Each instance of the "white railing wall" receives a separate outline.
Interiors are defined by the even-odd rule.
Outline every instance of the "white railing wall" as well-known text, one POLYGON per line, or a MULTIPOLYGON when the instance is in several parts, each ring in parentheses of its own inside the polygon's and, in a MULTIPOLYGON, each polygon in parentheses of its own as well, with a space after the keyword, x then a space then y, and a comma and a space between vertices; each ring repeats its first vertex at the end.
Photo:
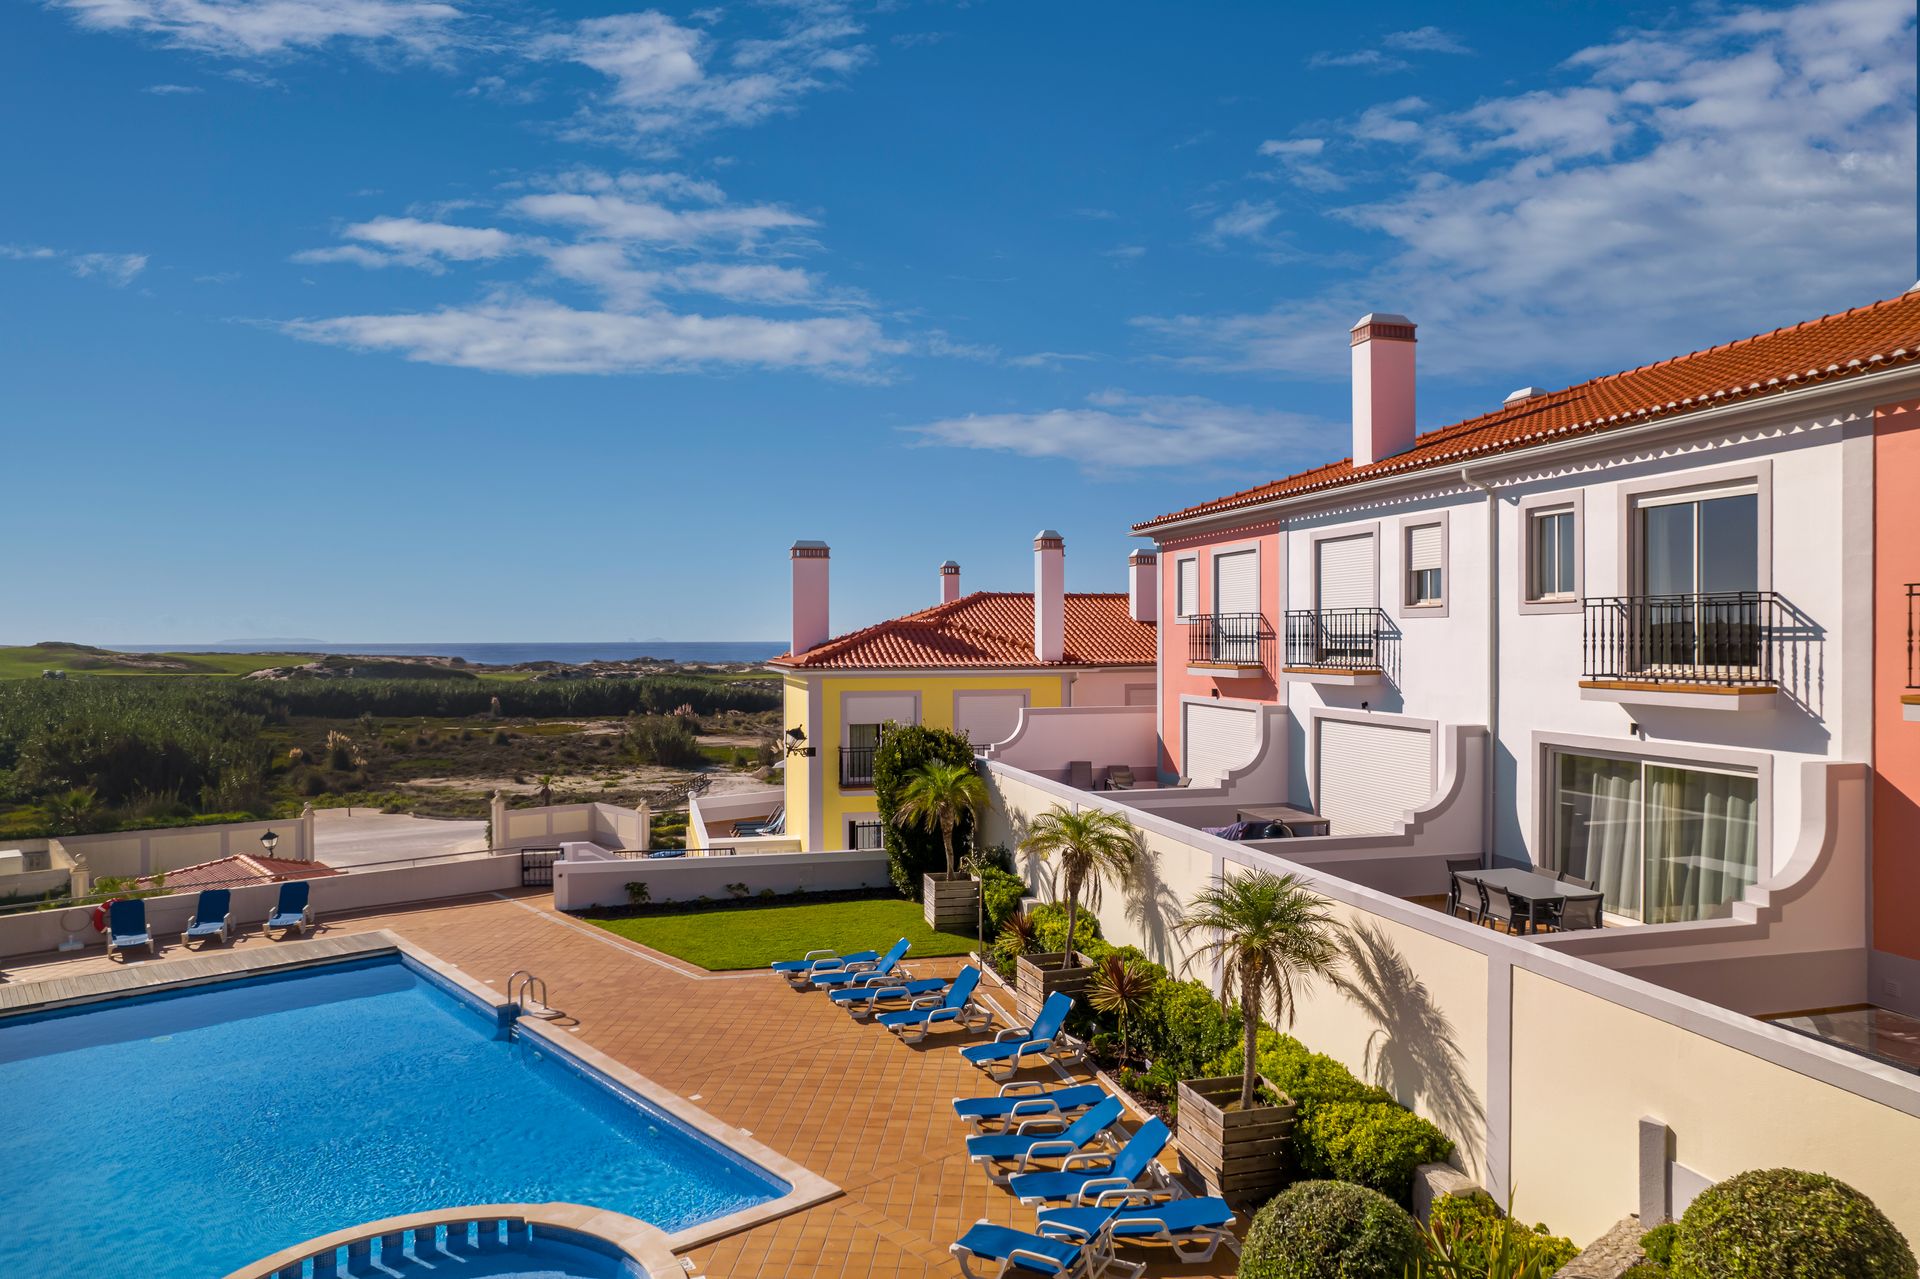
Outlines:
POLYGON ((616 849, 642 849, 649 845, 648 819, 644 806, 636 810, 599 802, 553 805, 530 808, 509 808, 497 796, 492 807, 492 845, 504 849, 551 847, 566 841, 581 840, 616 849))
POLYGON ((314 857, 314 819, 312 805, 307 805, 300 817, 213 825, 135 830, 88 835, 64 836, 52 841, 93 878, 149 876, 240 854, 263 855, 261 837, 271 831, 277 838, 272 856, 282 860, 311 861, 314 857))
POLYGON ((885 887, 890 883, 887 854, 882 850, 844 850, 827 852, 753 854, 744 852, 726 856, 558 862, 553 866, 555 908, 573 911, 630 904, 627 883, 645 883, 649 902, 658 903, 757 897, 764 889, 781 895, 799 892, 826 892, 885 887))

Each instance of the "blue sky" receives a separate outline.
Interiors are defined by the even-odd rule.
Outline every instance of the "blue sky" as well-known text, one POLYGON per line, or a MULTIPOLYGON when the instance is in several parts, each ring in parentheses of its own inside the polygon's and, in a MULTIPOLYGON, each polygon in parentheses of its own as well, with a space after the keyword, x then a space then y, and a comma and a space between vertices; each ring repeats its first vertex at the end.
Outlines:
POLYGON ((786 547, 799 536, 833 544, 836 630, 924 605, 948 556, 971 588, 1029 589, 1031 533, 1046 524, 1067 534, 1070 590, 1121 589, 1130 522, 1346 454, 1346 327, 1365 310, 1403 310, 1420 324, 1422 429, 1485 410, 1516 385, 1556 386, 1900 292, 1915 279, 1915 15, 1907 0, 1820 0, 1781 6, 1556 3, 1368 6, 808 0, 649 9, 600 4, 540 9, 468 0, 55 0, 0 6, 1 332, 11 577, 0 640, 191 641, 294 635, 333 640, 781 637, 786 625, 786 547))

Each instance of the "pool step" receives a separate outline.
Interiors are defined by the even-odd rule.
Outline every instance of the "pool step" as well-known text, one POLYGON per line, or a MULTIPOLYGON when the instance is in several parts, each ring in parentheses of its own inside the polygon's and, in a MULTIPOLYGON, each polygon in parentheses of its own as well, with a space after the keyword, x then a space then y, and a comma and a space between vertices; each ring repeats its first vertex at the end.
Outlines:
POLYGON ((513 1017, 528 1016, 548 1020, 561 1017, 561 1011, 550 1006, 546 982, 529 970, 517 970, 508 977, 506 997, 513 1017))

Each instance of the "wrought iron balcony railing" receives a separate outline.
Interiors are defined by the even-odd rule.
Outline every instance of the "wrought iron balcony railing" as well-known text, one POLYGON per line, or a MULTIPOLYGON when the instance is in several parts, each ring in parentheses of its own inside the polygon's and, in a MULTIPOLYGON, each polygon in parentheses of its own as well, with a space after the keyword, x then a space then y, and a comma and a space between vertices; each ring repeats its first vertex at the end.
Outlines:
POLYGON ((1273 628, 1264 615, 1258 613, 1197 615, 1188 619, 1189 663, 1194 665, 1264 667, 1271 666, 1275 636, 1273 628))
POLYGON ((1593 597, 1583 599, 1582 673, 1584 679, 1674 682, 1730 687, 1776 686, 1781 682, 1779 646, 1795 641, 1804 629, 1797 615, 1771 591, 1745 591, 1664 595, 1593 597))
POLYGON ((840 747, 840 786, 845 787, 871 787, 873 783, 874 761, 877 747, 873 746, 840 747))
POLYGON ((1288 667, 1342 670, 1382 670, 1384 641, 1391 632, 1383 611, 1376 607, 1322 610, 1296 610, 1286 613, 1286 663, 1288 667))
POLYGON ((1907 584, 1907 688, 1920 690, 1920 583, 1907 584))

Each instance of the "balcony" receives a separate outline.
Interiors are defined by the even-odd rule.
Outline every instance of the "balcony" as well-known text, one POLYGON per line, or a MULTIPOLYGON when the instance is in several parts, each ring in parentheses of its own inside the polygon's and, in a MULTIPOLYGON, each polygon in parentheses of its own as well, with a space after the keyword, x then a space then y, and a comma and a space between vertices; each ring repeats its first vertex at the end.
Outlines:
POLYGON ((874 783, 874 762, 877 746, 840 747, 839 783, 842 788, 871 789, 874 783))
POLYGON ((1799 647, 1812 642, 1806 620, 1771 591, 1676 594, 1584 598, 1581 685, 1583 699, 1721 709, 1766 705, 1781 689, 1783 677, 1791 675, 1799 647))
POLYGON ((1388 649, 1396 634, 1382 609, 1374 608, 1295 610, 1286 613, 1286 662, 1283 672, 1288 678, 1304 682, 1357 686, 1379 683, 1385 674, 1388 649))
POLYGON ((1220 678, 1257 678, 1271 669, 1276 634, 1264 615, 1258 613, 1197 615, 1188 619, 1188 671, 1190 675, 1220 678))

